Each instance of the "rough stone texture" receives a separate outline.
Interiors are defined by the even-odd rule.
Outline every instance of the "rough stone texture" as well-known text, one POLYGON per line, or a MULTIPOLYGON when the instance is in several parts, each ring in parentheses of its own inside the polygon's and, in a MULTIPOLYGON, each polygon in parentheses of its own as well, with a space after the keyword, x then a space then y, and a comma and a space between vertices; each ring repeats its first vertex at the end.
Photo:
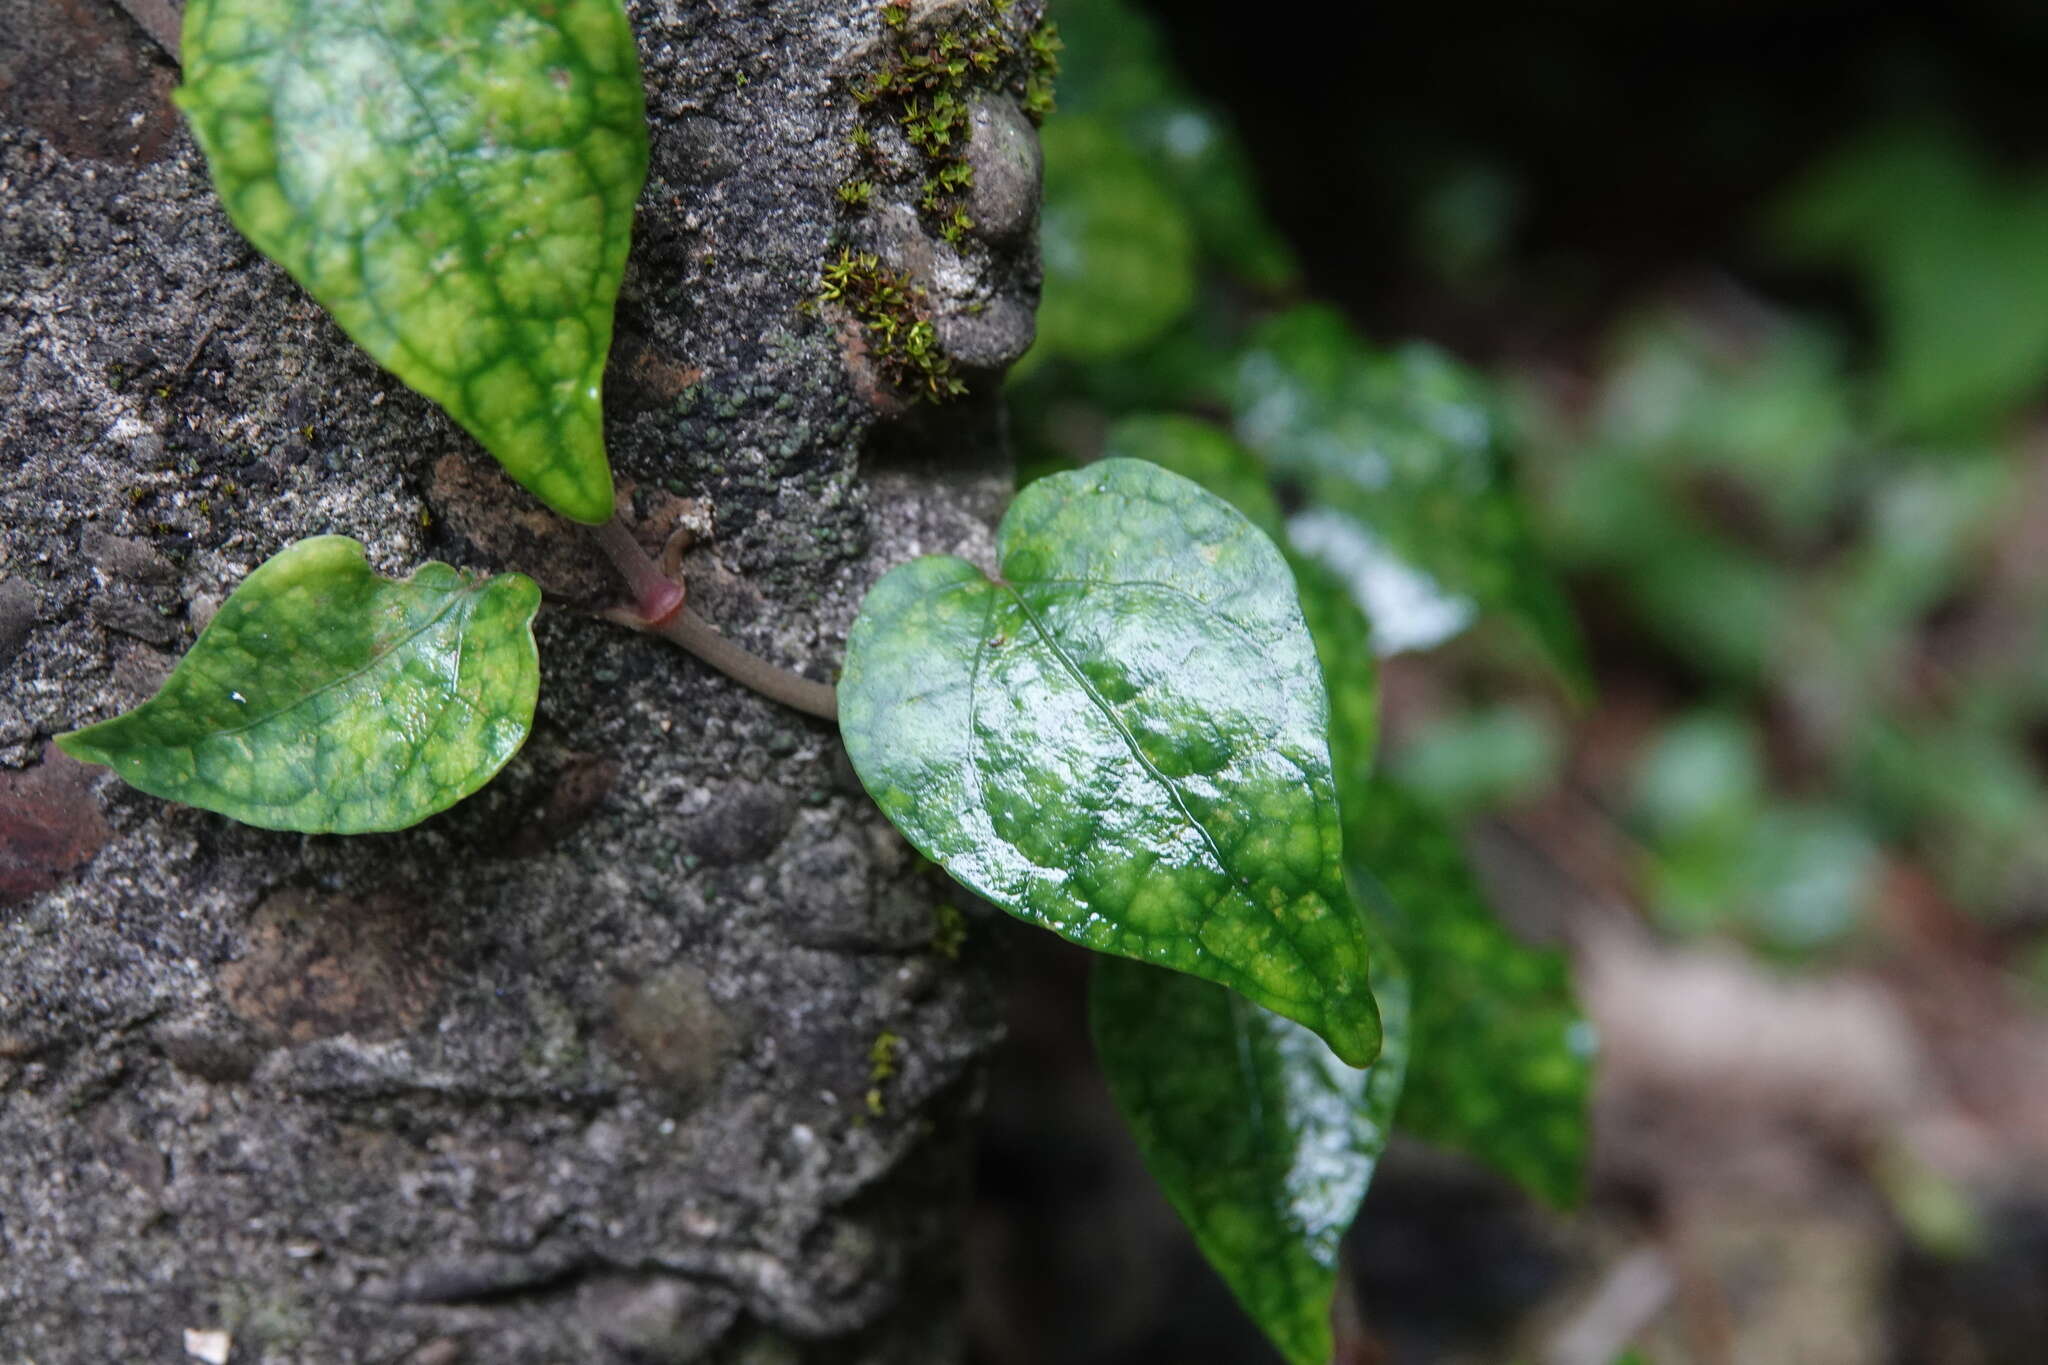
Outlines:
MULTIPOLYGON (((586 550, 492 468, 453 425, 381 372, 228 225, 167 99, 176 68, 125 12, 103 0, 0 5, 0 772, 15 809, 0 916, 0 1357, 9 1362, 179 1361, 188 1330, 230 1334, 233 1362, 927 1361, 951 1356, 950 1283, 974 1060, 995 1028, 986 981, 930 948, 931 909, 946 893, 861 795, 830 728, 748 694, 661 644, 591 618, 603 590, 586 550), (353 534, 385 573, 434 557, 483 568, 532 568, 553 594, 538 624, 545 676, 536 735, 497 783, 412 832, 345 840, 264 833, 155 801, 44 756, 48 736, 140 701, 245 572, 300 535, 353 534), (873 1100, 870 1050, 885 1031, 903 1040, 873 1100)), ((869 0, 634 0, 655 138, 607 393, 612 455, 650 545, 683 522, 699 531, 684 560, 697 607, 765 656, 829 677, 860 594, 891 563, 930 550, 985 557, 1008 477, 993 397, 877 425, 878 396, 850 370, 844 326, 800 312, 836 233, 873 234, 834 213, 854 112, 848 82, 880 53, 884 30, 869 0)), ((1036 268, 1029 235, 921 250, 935 295, 1028 324, 1036 268)), ((982 344, 991 365, 1018 348, 1014 334, 982 344)))

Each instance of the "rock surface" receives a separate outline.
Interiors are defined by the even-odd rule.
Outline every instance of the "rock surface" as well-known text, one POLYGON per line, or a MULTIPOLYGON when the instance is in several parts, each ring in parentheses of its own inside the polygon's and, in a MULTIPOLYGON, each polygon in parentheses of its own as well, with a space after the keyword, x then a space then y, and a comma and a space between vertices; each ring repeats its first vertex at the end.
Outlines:
MULTIPOLYGON (((918 925, 949 892, 900 843, 851 779, 831 728, 750 695, 662 644, 593 619, 590 556, 436 411, 380 371, 228 224, 168 100, 176 66, 125 10, 103 0, 54 0, 0 12, 0 841, 0 1356, 39 1365, 225 1357, 235 1362, 920 1361, 949 1359, 964 1134, 995 1011, 972 944, 957 962, 918 925), (45 752, 48 738, 144 698, 243 574, 296 537, 352 534, 387 574, 435 557, 475 568, 532 568, 552 593, 538 625, 545 679, 534 739, 492 787, 410 832, 345 840, 266 833, 147 798, 45 752), (895 1071, 876 1087, 872 1051, 888 1033, 895 1071)), ((854 112, 849 86, 883 41, 870 0, 633 0, 655 139, 607 389, 610 449, 632 512, 655 544, 683 505, 713 532, 684 557, 697 607, 763 656, 830 678, 859 597, 887 566, 920 552, 986 553, 1009 483, 993 391, 878 428, 877 405, 849 373, 842 330, 799 311, 843 222, 833 197, 854 112)), ((1029 232, 947 257, 951 291, 1029 319, 1029 232)))

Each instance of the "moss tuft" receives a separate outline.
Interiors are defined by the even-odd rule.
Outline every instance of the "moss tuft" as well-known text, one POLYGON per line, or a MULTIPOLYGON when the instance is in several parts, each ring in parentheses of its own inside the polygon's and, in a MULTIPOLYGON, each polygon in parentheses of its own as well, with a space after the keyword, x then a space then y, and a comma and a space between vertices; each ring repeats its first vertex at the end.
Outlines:
POLYGON ((873 359, 886 380, 913 396, 941 402, 964 394, 967 390, 952 361, 939 346, 929 312, 927 296, 905 273, 885 268, 875 254, 844 250, 824 268, 817 304, 836 303, 846 308, 864 327, 873 359))
POLYGON ((1007 88, 1036 122, 1053 108, 1052 91, 1061 43, 1055 25, 1045 21, 1021 36, 1006 21, 1014 0, 983 0, 983 4, 958 8, 941 24, 912 29, 908 3, 888 3, 881 8, 884 23, 899 35, 889 60, 855 85, 853 94, 864 115, 852 136, 856 150, 872 157, 875 143, 868 118, 893 122, 926 163, 918 208, 941 238, 957 246, 974 224, 965 207, 965 192, 971 185, 971 169, 963 158, 971 127, 970 105, 976 92, 1007 88))

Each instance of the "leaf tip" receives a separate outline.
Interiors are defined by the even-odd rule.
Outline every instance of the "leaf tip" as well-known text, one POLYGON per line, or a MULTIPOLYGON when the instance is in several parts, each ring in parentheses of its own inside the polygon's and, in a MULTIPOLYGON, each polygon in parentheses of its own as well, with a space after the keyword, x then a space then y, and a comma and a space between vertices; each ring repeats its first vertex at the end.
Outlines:
POLYGON ((1337 1020, 1323 1036, 1334 1054, 1349 1067, 1364 1070, 1379 1060, 1384 1040, 1377 1015, 1374 1011, 1369 1017, 1357 1019, 1345 1018, 1337 1020))
POLYGON ((53 741, 61 752, 78 761, 112 767, 111 755, 88 738, 95 726, 91 726, 53 736, 53 741))

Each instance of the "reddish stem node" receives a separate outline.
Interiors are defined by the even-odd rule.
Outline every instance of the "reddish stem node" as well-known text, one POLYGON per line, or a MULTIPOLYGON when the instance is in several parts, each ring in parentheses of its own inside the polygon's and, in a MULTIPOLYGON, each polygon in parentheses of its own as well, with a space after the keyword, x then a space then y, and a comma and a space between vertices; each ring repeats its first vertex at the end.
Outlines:
POLYGON ((771 699, 829 721, 837 721, 836 694, 834 688, 773 665, 741 648, 687 608, 685 587, 664 574, 617 517, 591 531, 635 596, 634 609, 605 612, 609 620, 666 638, 728 676, 771 699))

